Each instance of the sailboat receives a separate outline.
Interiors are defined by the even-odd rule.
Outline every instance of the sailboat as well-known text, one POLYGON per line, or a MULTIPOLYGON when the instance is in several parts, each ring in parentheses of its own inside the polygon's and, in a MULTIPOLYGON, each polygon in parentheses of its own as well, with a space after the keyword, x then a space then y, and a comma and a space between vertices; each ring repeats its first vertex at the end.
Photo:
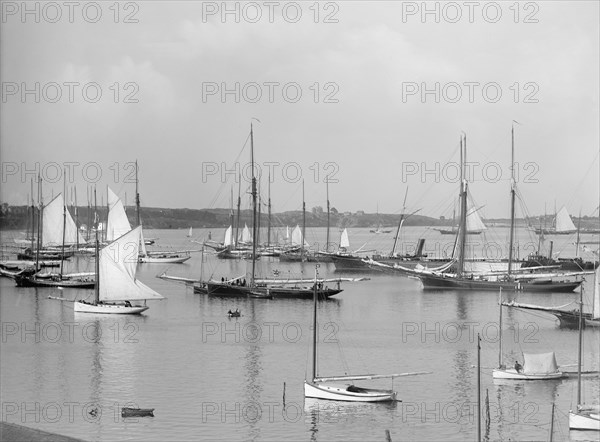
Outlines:
POLYGON ((502 320, 502 289, 500 289, 499 296, 499 359, 498 368, 492 370, 492 375, 494 379, 514 380, 548 380, 559 379, 565 376, 558 368, 557 366, 554 352, 545 353, 539 354, 523 353, 524 363, 522 369, 512 368, 507 368, 503 361, 502 320))
MULTIPOLYGON (((481 218, 478 213, 479 208, 468 207, 467 216, 466 227, 468 235, 478 235, 487 229, 481 218)), ((437 229, 441 234, 448 235, 455 235, 459 232, 453 225, 450 230, 446 229, 437 229)))
MULTIPOLYGON (((89 288, 94 286, 93 272, 84 272, 65 274, 64 269, 64 257, 66 245, 75 245, 79 239, 81 243, 85 242, 79 233, 74 221, 66 207, 63 194, 59 193, 44 209, 44 218, 42 224, 42 243, 44 247, 59 246, 58 250, 63 256, 60 262, 60 273, 34 273, 26 272, 14 275, 16 285, 20 287, 36 287, 89 288)), ((39 254, 35 260, 39 263, 39 254)), ((35 269, 39 269, 38 264, 35 269)))
MULTIPOLYGON (((508 264, 508 272, 473 273, 467 272, 464 267, 466 246, 468 185, 464 171, 464 165, 466 161, 466 135, 460 140, 461 148, 460 195, 461 207, 460 226, 457 238, 456 256, 449 264, 433 270, 415 270, 413 274, 419 277, 425 289, 491 290, 496 292, 499 288, 510 291, 561 292, 570 292, 574 290, 582 283, 582 279, 577 277, 583 274, 579 272, 567 273, 530 273, 528 268, 527 273, 513 271, 513 250, 515 223, 515 207, 516 181, 514 175, 514 167, 511 168, 511 215, 508 264)), ((512 151, 511 164, 514 166, 514 126, 511 133, 512 145, 512 151)))
POLYGON ((142 229, 140 225, 101 249, 96 238, 96 278, 94 294, 94 298, 91 302, 79 301, 74 301, 74 311, 81 313, 114 314, 138 314, 147 310, 146 300, 164 299, 163 296, 136 279, 137 259, 141 237, 142 229), (144 301, 143 305, 135 304, 135 301, 144 301))
MULTIPOLYGON (((154 243, 154 238, 150 241, 144 238, 143 231, 141 237, 140 251, 138 259, 139 263, 183 263, 191 258, 189 251, 149 251, 146 249, 146 245, 150 245, 154 243)), ((138 189, 138 167, 137 162, 135 162, 136 178, 135 200, 136 204, 136 225, 141 227, 140 214, 140 201, 138 189)))
POLYGON ((186 236, 186 237, 191 238, 193 235, 193 229, 194 228, 190 227, 187 235, 186 236))
POLYGON ((317 300, 318 294, 316 289, 318 280, 317 265, 315 271, 313 299, 313 309, 312 328, 313 332, 312 341, 312 360, 310 377, 304 381, 304 394, 306 398, 312 398, 343 401, 364 402, 388 402, 397 400, 397 392, 391 390, 375 389, 359 387, 352 384, 331 384, 328 382, 337 381, 346 381, 363 380, 385 378, 393 378, 401 375, 396 374, 390 375, 378 375, 374 374, 354 376, 343 376, 323 377, 317 376, 317 300))
MULTIPOLYGON (((249 281, 246 281, 246 275, 229 278, 222 278, 221 281, 211 279, 206 282, 206 290, 209 295, 229 297, 283 298, 306 298, 312 295, 312 287, 302 285, 311 281, 283 279, 256 279, 257 241, 252 241, 252 251, 250 256, 251 266, 249 281)), ((348 279, 336 278, 338 279, 319 281, 318 290, 321 296, 328 297, 341 293, 340 282, 348 279), (337 288, 329 288, 323 283, 337 281, 337 288)), ((252 214, 252 229, 251 238, 257 238, 257 183, 253 172, 251 182, 252 214)), ((250 139, 251 169, 254 173, 254 157, 253 128, 251 124, 250 139)))
POLYGON ((593 297, 590 304, 583 304, 588 306, 588 311, 579 312, 579 309, 566 309, 571 303, 559 306, 549 307, 531 304, 521 303, 514 301, 504 303, 505 306, 527 310, 542 311, 554 315, 559 321, 561 326, 572 328, 579 326, 579 318, 581 314, 583 318, 583 327, 600 327, 600 288, 599 284, 600 278, 600 267, 595 271, 593 297))
MULTIPOLYGON (((600 405, 589 406, 583 405, 582 396, 581 376, 582 368, 583 342, 583 330, 584 326, 583 309, 583 289, 580 294, 579 323, 578 348, 578 371, 577 394, 577 405, 575 410, 569 410, 569 428, 572 430, 585 430, 600 431, 600 405)), ((596 284, 596 289, 599 283, 597 279, 596 284)))
POLYGON ((577 232, 577 229, 572 221, 569 213, 564 205, 555 216, 554 224, 554 228, 547 229, 541 228, 535 228, 536 234, 553 235, 564 235, 571 234, 577 232))
POLYGON ((380 234, 385 233, 391 233, 391 230, 382 228, 381 220, 379 216, 378 209, 378 204, 377 206, 376 217, 378 220, 377 228, 376 229, 372 229, 371 228, 370 233, 380 234))

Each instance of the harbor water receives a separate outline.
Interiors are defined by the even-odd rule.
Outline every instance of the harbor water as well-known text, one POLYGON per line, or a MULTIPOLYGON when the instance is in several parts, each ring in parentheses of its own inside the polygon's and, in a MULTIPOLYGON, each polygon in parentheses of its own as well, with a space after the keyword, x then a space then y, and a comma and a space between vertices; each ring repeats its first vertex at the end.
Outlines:
MULTIPOLYGON (((499 317, 498 292, 424 291, 420 281, 393 274, 373 273, 366 282, 342 283, 343 293, 318 304, 318 374, 327 375, 429 372, 421 375, 356 383, 397 390, 400 402, 389 404, 363 404, 304 399, 303 383, 310 368, 312 300, 228 299, 195 294, 190 286, 155 278, 163 272, 175 276, 214 278, 247 275, 251 264, 244 260, 218 260, 208 253, 193 252, 187 263, 170 265, 139 264, 137 277, 168 299, 149 302, 150 309, 138 316, 74 314, 72 302, 48 298, 76 299, 91 297, 92 290, 18 288, 11 279, 0 278, 1 347, 0 351, 2 420, 90 441, 245 440, 340 441, 386 440, 387 429, 392 440, 475 440, 477 432, 477 336, 481 335, 481 433, 486 440, 549 440, 554 402, 554 440, 594 440, 598 434, 568 430, 568 413, 576 404, 577 377, 548 381, 493 381, 491 372, 499 363, 499 317), (154 417, 121 418, 121 407, 155 408, 154 417), (227 310, 240 309, 240 318, 228 318, 227 310)), ((503 308, 503 359, 507 366, 523 360, 522 353, 554 352, 559 366, 576 373, 578 330, 561 329, 553 316, 503 308)), ((315 263, 280 263, 277 259, 263 258, 256 263, 260 276, 314 278, 315 263)), ((377 235, 358 228, 350 230, 352 249, 390 251, 394 233, 377 235)), ((202 247, 186 237, 187 230, 148 230, 144 236, 158 238, 157 244, 179 250, 202 247)), ((554 307, 578 301, 579 292, 518 294, 518 301, 554 307)), ((493 227, 479 238, 470 238, 477 257, 490 253, 506 254, 485 249, 483 243, 505 244, 508 228, 493 227)), ((584 369, 599 370, 598 330, 584 330, 584 369)), ((426 252, 442 257, 454 239, 428 230, 426 252)), ((597 375, 583 378, 584 402, 598 404, 600 387, 597 375)), ((555 237, 554 252, 574 257, 573 237, 555 237)), ((194 240, 221 239, 223 229, 194 229, 194 240)), ((414 245, 425 228, 404 228, 403 244, 414 245)), ((319 277, 358 276, 336 272, 332 262, 318 266, 319 277)), ((537 246, 522 232, 519 237, 521 258, 537 246)), ((324 244, 325 228, 309 229, 307 240, 324 244)), ((85 271, 91 259, 80 256, 69 263, 85 271)), ((584 296, 592 296, 593 274, 584 282, 584 296)), ((10 244, 18 232, 2 232, 3 245, 10 244)), ((591 243, 599 238, 588 234, 582 239, 591 243)), ((340 236, 336 227, 331 237, 340 236)))

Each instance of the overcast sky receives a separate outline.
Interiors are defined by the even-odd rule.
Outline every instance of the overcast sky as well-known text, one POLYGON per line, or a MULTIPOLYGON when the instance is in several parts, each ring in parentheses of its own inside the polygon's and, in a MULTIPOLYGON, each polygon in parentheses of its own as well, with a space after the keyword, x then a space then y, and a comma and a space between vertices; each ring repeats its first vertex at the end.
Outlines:
POLYGON ((27 3, 30 11, 23 11, 23 2, 2 2, 1 55, 2 103, 1 124, 2 202, 25 205, 34 169, 43 173, 45 200, 63 189, 55 167, 69 162, 80 205, 86 204, 86 185, 96 182, 101 189, 108 185, 131 205, 134 191, 131 162, 138 160, 142 204, 149 207, 228 208, 232 186, 237 198, 236 167, 248 173, 250 123, 254 124, 255 161, 262 167, 261 193, 267 198, 267 171, 272 170, 271 196, 274 212, 300 209, 304 177, 307 207, 325 204, 325 177, 331 173, 330 201, 337 210, 399 213, 408 186, 407 208, 429 216, 451 215, 458 188, 455 163, 459 160, 458 142, 463 131, 467 136, 467 160, 473 163, 470 190, 484 217, 509 217, 510 131, 515 119, 515 151, 520 192, 530 213, 538 214, 565 205, 573 215, 597 213, 599 197, 599 9, 597 1, 503 2, 443 3, 431 2, 424 16, 421 2, 228 3, 226 15, 221 2, 151 2, 119 3, 27 3))

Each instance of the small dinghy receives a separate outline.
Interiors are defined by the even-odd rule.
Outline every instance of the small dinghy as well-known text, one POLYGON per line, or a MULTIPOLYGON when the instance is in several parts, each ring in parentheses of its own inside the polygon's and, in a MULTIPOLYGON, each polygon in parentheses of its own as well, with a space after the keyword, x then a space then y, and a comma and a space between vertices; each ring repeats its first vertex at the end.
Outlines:
POLYGON ((150 408, 146 409, 142 408, 135 408, 123 407, 121 411, 121 416, 125 418, 128 417, 154 417, 153 410, 154 412, 154 408, 150 408))

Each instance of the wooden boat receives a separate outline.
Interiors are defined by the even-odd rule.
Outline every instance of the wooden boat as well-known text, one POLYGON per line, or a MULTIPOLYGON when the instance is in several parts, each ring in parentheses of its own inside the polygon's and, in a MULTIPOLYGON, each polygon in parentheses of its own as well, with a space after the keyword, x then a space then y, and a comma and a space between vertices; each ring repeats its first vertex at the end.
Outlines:
POLYGON ((312 341, 312 360, 310 376, 304 382, 304 396, 307 398, 313 398, 331 400, 359 402, 392 402, 397 400, 397 392, 390 390, 376 389, 359 387, 345 382, 350 381, 385 378, 393 378, 401 375, 374 375, 320 377, 317 373, 317 303, 318 295, 317 286, 318 276, 317 272, 318 264, 315 268, 315 272, 313 296, 312 341), (334 381, 344 382, 332 384, 334 381))
MULTIPOLYGON (((569 430, 579 430, 600 431, 600 405, 593 406, 584 404, 582 398, 582 387, 581 382, 583 351, 583 325, 584 321, 583 316, 583 290, 580 293, 580 309, 578 343, 578 364, 577 401, 576 410, 569 410, 569 430)), ((597 287, 598 281, 595 282, 597 287)))
MULTIPOLYGON (((525 275, 515 276, 513 269, 513 249, 515 222, 515 206, 516 184, 513 166, 511 180, 511 219, 509 239, 508 271, 501 275, 490 276, 466 272, 464 268, 466 247, 468 185, 464 171, 464 158, 466 158, 466 136, 462 136, 460 142, 461 147, 460 196, 461 207, 460 226, 457 238, 456 255, 456 270, 452 271, 450 265, 442 271, 422 271, 411 273, 421 280, 424 289, 457 289, 464 290, 497 291, 501 289, 511 291, 554 292, 571 292, 582 284, 581 273, 562 273, 541 275, 532 273, 525 275)), ((512 151, 511 164, 514 164, 514 126, 511 133, 512 143, 512 151)))
POLYGON ((89 302, 81 300, 74 302, 74 312, 79 313, 118 314, 138 314, 147 310, 146 299, 163 299, 163 296, 136 279, 137 259, 141 237, 141 226, 138 226, 99 251, 98 241, 97 240, 96 269, 96 280, 93 300, 89 302), (143 306, 134 302, 144 300, 143 306))
POLYGON ((503 361, 503 351, 502 330, 503 326, 502 317, 502 289, 499 293, 499 349, 498 358, 499 356, 498 368, 492 370, 492 375, 493 379, 515 380, 553 380, 565 377, 564 373, 559 370, 557 366, 554 352, 538 354, 523 353, 524 363, 522 367, 517 368, 516 363, 514 368, 507 368, 503 361))
POLYGON ((534 228, 536 234, 541 235, 569 235, 577 232, 577 229, 574 224, 565 206, 563 206, 555 216, 554 223, 554 227, 549 229, 541 228, 534 228))
POLYGON ((585 303, 584 306, 587 306, 587 312, 576 309, 569 309, 567 308, 571 303, 560 306, 548 307, 544 306, 520 303, 513 301, 502 304, 509 307, 513 307, 525 310, 531 310, 545 312, 554 315, 559 320, 562 327, 574 328, 579 327, 580 317, 583 317, 583 327, 600 327, 600 267, 595 271, 594 282, 594 286, 593 297, 590 303, 585 303))
MULTIPOLYGON (((59 193, 44 209, 43 214, 42 230, 43 232, 42 239, 44 247, 56 246, 56 242, 61 240, 59 256, 64 257, 66 252, 66 244, 72 245, 85 242, 85 240, 81 237, 74 221, 67 209, 63 194, 59 193)), ((46 287, 69 288, 90 288, 94 286, 93 273, 77 273, 65 274, 64 269, 64 258, 60 262, 60 273, 46 274, 24 272, 14 275, 14 279, 18 287, 46 287)), ((40 254, 37 254, 35 268, 39 269, 40 254)), ((74 250, 69 251, 73 254, 74 250)))

